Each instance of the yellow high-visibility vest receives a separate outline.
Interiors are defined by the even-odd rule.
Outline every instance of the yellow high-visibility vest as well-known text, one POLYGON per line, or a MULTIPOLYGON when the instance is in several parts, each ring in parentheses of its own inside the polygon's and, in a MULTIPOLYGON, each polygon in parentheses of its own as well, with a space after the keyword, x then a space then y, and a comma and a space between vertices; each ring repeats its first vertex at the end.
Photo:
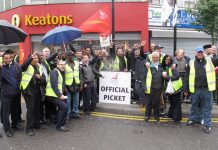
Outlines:
POLYGON ((49 73, 51 70, 50 66, 47 61, 48 60, 44 60, 45 64, 49 67, 48 68, 49 73))
POLYGON ((34 69, 32 65, 29 65, 26 71, 24 72, 22 72, 22 77, 20 87, 22 90, 25 90, 29 84, 29 83, 32 78, 34 73, 34 69))
MULTIPOLYGON (((117 56, 116 55, 115 59, 112 64, 112 70, 115 71, 120 71, 119 65, 120 61, 119 63, 119 57, 117 56)), ((126 66, 127 69, 127 60, 125 56, 124 58, 126 66)))
MULTIPOLYGON (((208 59, 210 58, 205 58, 206 60, 206 67, 205 65, 206 71, 206 75, 208 87, 209 92, 210 91, 214 91, 216 88, 216 78, 215 69, 211 61, 211 60, 208 59)), ((190 66, 189 81, 189 91, 192 93, 196 92, 195 91, 195 68, 194 64, 195 60, 191 60, 189 64, 190 66)))
MULTIPOLYGON (((177 91, 182 88, 182 81, 180 77, 178 80, 172 81, 172 84, 175 91, 177 91)), ((169 77, 173 76, 172 71, 171 67, 170 69, 169 67, 169 77)))
POLYGON ((79 64, 76 60, 74 63, 75 63, 73 70, 68 64, 65 66, 65 84, 70 86, 71 85, 72 85, 74 79, 76 83, 76 84, 80 84, 79 71, 79 64))
POLYGON ((150 94, 151 90, 152 76, 151 70, 152 69, 148 68, 146 79, 146 84, 145 82, 146 89, 145 93, 150 94))
MULTIPOLYGON (((50 76, 49 74, 48 83, 47 81, 45 96, 58 97, 55 93, 52 87, 51 88, 50 76)), ((62 85, 63 81, 63 78, 59 70, 58 69, 54 69, 57 70, 58 74, 58 87, 59 91, 61 91, 62 93, 63 89, 62 85)))

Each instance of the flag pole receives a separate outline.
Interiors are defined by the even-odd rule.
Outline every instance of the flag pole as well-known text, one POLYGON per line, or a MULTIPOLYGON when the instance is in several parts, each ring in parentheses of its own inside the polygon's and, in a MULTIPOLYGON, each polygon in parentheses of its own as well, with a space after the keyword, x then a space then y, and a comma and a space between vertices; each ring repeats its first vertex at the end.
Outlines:
MULTIPOLYGON (((112 42, 116 43, 115 42, 115 13, 114 4, 114 0, 112 0, 112 42)), ((114 43, 114 47, 115 49, 115 45, 114 43)))
MULTIPOLYGON (((173 54, 175 57, 175 53, 177 48, 177 27, 175 23, 174 30, 174 49, 173 54)), ((175 12, 175 7, 177 3, 177 0, 174 0, 174 10, 175 12)))

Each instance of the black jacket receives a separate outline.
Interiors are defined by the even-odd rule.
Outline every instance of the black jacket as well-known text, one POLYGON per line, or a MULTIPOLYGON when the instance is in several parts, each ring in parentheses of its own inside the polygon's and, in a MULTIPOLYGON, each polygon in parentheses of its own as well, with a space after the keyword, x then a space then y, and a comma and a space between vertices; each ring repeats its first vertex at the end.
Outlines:
POLYGON ((22 75, 22 71, 20 65, 18 63, 14 62, 13 61, 11 65, 3 65, 1 69, 0 68, 1 73, 1 77, 0 78, 2 85, 2 94, 8 96, 15 96, 20 93, 20 89, 19 88, 21 80, 22 75), (7 72, 6 70, 7 68, 7 72), (14 82, 15 81, 17 82, 14 82))

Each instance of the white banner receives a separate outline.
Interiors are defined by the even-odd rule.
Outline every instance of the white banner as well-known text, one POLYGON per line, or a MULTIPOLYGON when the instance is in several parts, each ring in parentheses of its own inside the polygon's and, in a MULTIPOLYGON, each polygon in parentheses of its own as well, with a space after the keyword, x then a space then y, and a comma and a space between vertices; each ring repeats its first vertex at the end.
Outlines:
POLYGON ((112 72, 102 71, 101 73, 104 77, 105 78, 100 78, 99 93, 99 102, 104 103, 124 104, 130 104, 131 100, 131 73, 129 72, 112 72))
POLYGON ((166 22, 166 21, 169 17, 172 12, 172 9, 168 3, 167 0, 164 0, 161 13, 161 18, 162 22, 166 22))
POLYGON ((101 47, 106 47, 110 46, 110 39, 109 35, 105 36, 101 35, 99 35, 100 43, 101 47))

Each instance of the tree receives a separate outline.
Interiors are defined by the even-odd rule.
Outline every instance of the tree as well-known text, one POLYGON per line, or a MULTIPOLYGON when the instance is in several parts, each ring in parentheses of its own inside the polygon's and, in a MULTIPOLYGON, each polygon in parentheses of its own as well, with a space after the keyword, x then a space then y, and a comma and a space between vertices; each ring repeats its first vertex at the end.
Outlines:
POLYGON ((214 45, 217 41, 218 35, 218 0, 198 0, 197 2, 192 9, 190 8, 188 8, 188 12, 195 16, 196 17, 196 21, 192 24, 196 25, 200 25, 204 27, 196 30, 205 32, 206 33, 211 36, 212 45, 213 43, 214 45))

